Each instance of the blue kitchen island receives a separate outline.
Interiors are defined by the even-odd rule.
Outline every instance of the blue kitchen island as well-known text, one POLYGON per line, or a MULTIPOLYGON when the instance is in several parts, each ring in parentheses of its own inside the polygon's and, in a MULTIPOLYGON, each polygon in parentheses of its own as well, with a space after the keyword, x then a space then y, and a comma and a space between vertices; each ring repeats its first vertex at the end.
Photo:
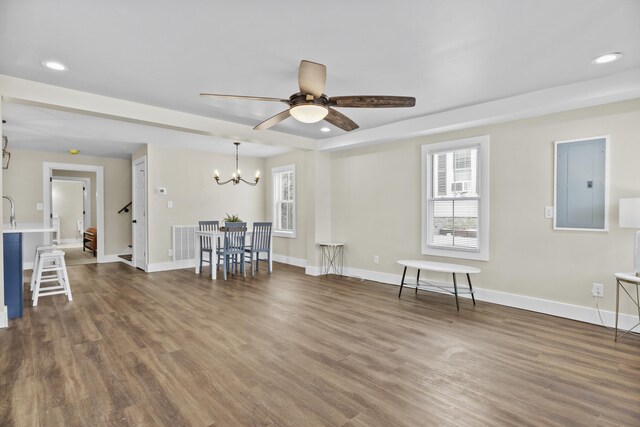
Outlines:
POLYGON ((3 249, 4 271, 4 302, 7 307, 8 318, 11 319, 22 317, 23 311, 23 233, 45 233, 54 231, 53 227, 43 224, 27 224, 25 225, 19 225, 12 229, 9 225, 4 225, 3 232, 3 249))

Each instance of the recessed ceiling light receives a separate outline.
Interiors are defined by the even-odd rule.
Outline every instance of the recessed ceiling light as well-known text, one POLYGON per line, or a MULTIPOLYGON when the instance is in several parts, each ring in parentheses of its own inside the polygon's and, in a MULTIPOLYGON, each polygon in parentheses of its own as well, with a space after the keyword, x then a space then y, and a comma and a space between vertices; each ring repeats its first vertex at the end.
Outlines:
POLYGON ((330 132, 331 129, 327 127, 322 127, 320 130, 323 132, 330 132))
POLYGON ((612 52, 614 53, 610 53, 602 55, 597 57, 590 62, 593 64, 604 64, 613 62, 618 60, 623 56, 622 53, 616 52, 612 52))
POLYGON ((46 60, 41 63, 44 67, 45 67, 52 70, 59 71, 67 71, 68 67, 60 62, 59 61, 51 60, 46 60))

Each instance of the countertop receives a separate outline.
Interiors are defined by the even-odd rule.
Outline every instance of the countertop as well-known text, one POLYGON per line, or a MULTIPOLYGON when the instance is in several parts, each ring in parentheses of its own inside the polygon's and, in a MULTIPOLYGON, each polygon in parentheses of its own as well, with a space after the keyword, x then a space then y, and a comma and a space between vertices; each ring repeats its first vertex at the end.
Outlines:
POLYGON ((26 233, 49 232, 53 232, 54 228, 50 224, 40 223, 18 223, 15 228, 11 228, 9 224, 3 224, 3 233, 26 233))

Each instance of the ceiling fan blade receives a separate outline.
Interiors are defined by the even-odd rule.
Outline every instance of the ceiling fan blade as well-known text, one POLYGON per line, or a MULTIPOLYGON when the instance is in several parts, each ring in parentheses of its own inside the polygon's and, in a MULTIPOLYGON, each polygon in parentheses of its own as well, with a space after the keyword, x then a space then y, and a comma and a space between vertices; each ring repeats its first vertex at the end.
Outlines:
POLYGON ((303 94, 311 94, 318 99, 323 93, 326 80, 326 67, 325 65, 305 60, 302 60, 300 64, 298 77, 300 92, 303 94))
POLYGON ((349 118, 343 114, 333 109, 329 108, 329 114, 323 119, 326 121, 339 128, 344 130, 348 132, 360 128, 357 124, 349 118))
POLYGON ((414 97, 394 96, 339 96, 329 98, 329 105, 337 107, 362 108, 387 108, 410 107, 414 107, 416 101, 414 97))
POLYGON ((261 101, 271 101, 289 103, 289 100, 281 99, 280 98, 262 97, 235 95, 215 94, 209 93, 201 93, 198 95, 202 96, 217 97, 219 98, 236 99, 254 100, 261 101))
POLYGON ((264 130, 269 128, 281 122, 290 117, 290 110, 288 109, 277 114, 266 120, 254 127, 254 130, 264 130))

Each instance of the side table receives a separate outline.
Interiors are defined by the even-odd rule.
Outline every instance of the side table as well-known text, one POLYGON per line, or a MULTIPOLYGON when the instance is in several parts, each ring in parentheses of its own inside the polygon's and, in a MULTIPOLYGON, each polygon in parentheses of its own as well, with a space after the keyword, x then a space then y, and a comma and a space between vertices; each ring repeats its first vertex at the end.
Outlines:
POLYGON ((640 278, 633 273, 615 273, 617 285, 616 286, 616 309, 615 332, 615 341, 623 337, 637 327, 640 326, 640 278), (624 291, 634 303, 638 310, 638 314, 639 322, 630 328, 625 332, 619 336, 618 335, 619 300, 620 298, 620 288, 624 291), (636 291, 636 297, 634 298, 632 294, 623 286, 626 284, 635 285, 636 291))
POLYGON ((316 244, 320 247, 321 253, 321 274, 326 275, 331 274, 332 270, 336 274, 343 275, 344 244, 341 242, 319 242, 316 244))

